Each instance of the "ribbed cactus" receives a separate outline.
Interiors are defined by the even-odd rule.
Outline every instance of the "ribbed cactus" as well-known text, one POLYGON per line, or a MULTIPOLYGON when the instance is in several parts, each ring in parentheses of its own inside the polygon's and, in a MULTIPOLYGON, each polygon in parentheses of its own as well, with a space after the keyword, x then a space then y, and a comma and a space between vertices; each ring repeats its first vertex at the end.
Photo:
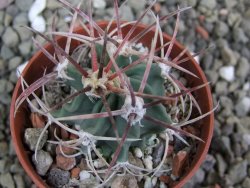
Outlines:
MULTIPOLYGON (((80 95, 75 98, 69 103, 62 106, 62 108, 53 113, 54 117, 62 117, 73 116, 83 114, 97 114, 107 111, 101 99, 98 95, 98 89, 102 90, 109 106, 112 111, 121 110, 127 110, 125 104, 129 102, 130 95, 126 94, 118 94, 108 90, 108 84, 113 85, 116 87, 120 88, 121 82, 119 78, 116 78, 111 81, 104 82, 102 87, 98 87, 93 90, 96 96, 90 95, 80 95)), ((128 133, 127 138, 140 139, 142 140, 133 142, 126 141, 119 156, 118 161, 120 162, 124 162, 128 160, 129 147, 136 146, 145 147, 145 142, 143 142, 146 138, 156 133, 162 132, 164 128, 156 125, 149 121, 141 120, 132 124, 128 133)), ((76 125, 80 126, 80 129, 91 134, 96 136, 115 137, 115 132, 108 116, 103 118, 76 120, 69 120, 64 122, 70 125, 76 125)), ((152 64, 146 84, 143 93, 158 96, 165 96, 164 79, 161 75, 161 70, 158 64, 152 64)), ((93 73, 91 66, 85 69, 89 72, 90 78, 82 78, 80 72, 74 67, 70 65, 67 69, 66 72, 68 76, 74 79, 65 83, 78 91, 91 85, 92 82, 98 81, 98 70, 93 73)), ((130 83, 134 91, 138 91, 140 87, 147 65, 145 62, 137 65, 125 72, 126 78, 130 83)), ((146 109, 142 105, 142 113, 162 121, 168 124, 172 124, 170 117, 166 112, 166 108, 161 104, 158 104, 146 109)), ((113 116, 120 139, 121 138, 128 124, 127 118, 122 114, 117 116, 113 116)), ((115 61, 120 69, 127 67, 130 63, 139 59, 139 57, 135 55, 126 57, 127 56, 119 55, 115 61)), ((118 143, 113 141, 106 141, 97 143, 97 147, 99 147, 106 151, 110 151, 109 156, 116 151, 118 143)), ((141 105, 153 102, 153 99, 143 99, 136 96, 136 102, 140 103, 135 105, 141 105)), ((96 46, 97 55, 97 59, 101 61, 101 54, 103 46, 100 45, 96 46)), ((116 71, 112 68, 108 74, 111 75, 116 71)), ((106 67, 108 61, 104 62, 104 67, 106 67)), ((143 119, 139 117, 138 119, 143 119)))

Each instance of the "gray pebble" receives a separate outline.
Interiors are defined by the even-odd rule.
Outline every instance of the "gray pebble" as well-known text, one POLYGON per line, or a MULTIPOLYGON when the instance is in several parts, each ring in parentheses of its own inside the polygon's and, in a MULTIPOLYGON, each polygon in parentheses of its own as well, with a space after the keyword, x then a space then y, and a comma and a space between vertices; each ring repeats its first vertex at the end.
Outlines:
POLYGON ((211 84, 216 84, 217 81, 219 76, 218 75, 213 69, 209 70, 206 70, 205 73, 209 82, 213 83, 211 84))
POLYGON ((0 172, 1 174, 5 172, 6 172, 7 160, 5 158, 1 158, 3 159, 0 159, 0 172))
POLYGON ((33 0, 16 0, 15 2, 18 8, 22 11, 28 11, 30 8, 33 2, 33 0))
POLYGON ((145 0, 138 0, 136 1, 132 0, 128 0, 128 4, 135 12, 139 12, 143 10, 145 8, 146 2, 145 0))
POLYGON ((248 73, 249 73, 250 67, 248 60, 245 58, 244 57, 240 58, 237 68, 236 73, 236 74, 238 77, 243 79, 247 77, 248 73))
POLYGON ((8 69, 11 70, 16 69, 18 65, 20 65, 22 62, 22 58, 20 56, 16 56, 12 58, 9 60, 8 67, 8 69))
POLYGON ((242 24, 241 24, 243 29, 248 37, 250 37, 250 20, 248 19, 243 19, 242 24))
POLYGON ((37 153, 37 159, 35 159, 35 154, 33 154, 32 159, 33 163, 35 164, 36 170, 38 174, 43 176, 46 175, 47 172, 53 162, 53 160, 49 153, 42 150, 39 150, 37 153))
POLYGON ((5 14, 4 21, 3 22, 5 27, 6 27, 10 26, 11 22, 12 22, 13 18, 10 14, 6 13, 5 14))
POLYGON ((208 0, 210 1, 205 0, 201 0, 199 6, 204 6, 206 8, 210 9, 214 9, 215 8, 217 3, 216 4, 216 0, 208 0))
POLYGON ((229 87, 228 88, 229 93, 230 92, 234 92, 238 89, 240 88, 241 84, 240 79, 239 81, 238 79, 230 83, 229 87))
POLYGON ((199 168, 193 177, 193 181, 196 183, 202 183, 204 180, 205 176, 205 172, 206 171, 202 170, 202 168, 199 168))
POLYGON ((12 83, 16 83, 18 79, 17 80, 16 72, 14 71, 12 71, 9 77, 9 79, 12 83))
POLYGON ((249 177, 245 178, 245 179, 242 184, 242 188, 249 188, 250 186, 250 177, 249 177))
POLYGON ((212 170, 216 162, 216 160, 212 155, 208 154, 206 157, 205 161, 203 162, 202 167, 205 171, 209 171, 212 170))
POLYGON ((4 29, 5 29, 3 25, 0 25, 0 37, 4 31, 4 29))
POLYGON ((224 1, 227 8, 230 9, 234 7, 237 3, 237 1, 233 0, 226 0, 224 1))
POLYGON ((26 56, 31 52, 32 42, 31 40, 29 40, 22 42, 18 47, 18 48, 20 52, 23 56, 26 56))
POLYGON ((210 171, 207 175, 205 179, 206 184, 210 184, 209 185, 217 183, 219 180, 220 179, 217 172, 215 171, 210 171))
POLYGON ((113 181, 111 185, 111 188, 125 187, 134 188, 138 188, 137 181, 135 177, 136 176, 126 175, 124 176, 116 176, 113 181))
POLYGON ((237 61, 237 59, 235 55, 235 52, 227 46, 224 46, 221 51, 222 58, 225 63, 231 65, 236 65, 237 61))
POLYGON ((9 59, 14 56, 14 54, 12 50, 8 47, 6 45, 2 45, 0 53, 0 57, 1 55, 2 59, 6 60, 9 59))
POLYGON ((17 15, 15 17, 13 21, 13 25, 14 27, 18 27, 23 25, 24 26, 28 25, 28 17, 27 13, 23 12, 22 12, 17 15))
POLYGON ((47 182, 50 185, 54 187, 60 187, 68 183, 70 178, 70 172, 62 170, 57 168, 54 168, 50 170, 48 175, 47 182))
POLYGON ((218 153, 216 155, 216 162, 217 170, 221 178, 222 177, 223 177, 225 172, 227 168, 227 164, 222 155, 218 153))
POLYGON ((161 162, 163 154, 164 154, 165 147, 162 141, 160 141, 160 142, 154 149, 152 154, 153 160, 153 164, 155 168, 160 162, 161 162))
POLYGON ((5 92, 7 93, 11 92, 14 88, 14 86, 12 82, 8 81, 7 80, 6 88, 5 92))
POLYGON ((5 0, 1 2, 0 5, 0 10, 5 8, 9 6, 14 0, 5 0))
POLYGON ((51 0, 53 1, 47 1, 46 6, 46 8, 50 9, 48 10, 56 9, 60 7, 61 7, 61 3, 57 1, 51 0))
POLYGON ((12 177, 10 173, 4 173, 6 174, 1 174, 0 177, 0 183, 3 187, 10 188, 15 188, 15 185, 12 177))
POLYGON ((242 16, 237 12, 230 12, 228 16, 227 23, 228 21, 229 26, 234 27, 234 28, 239 26, 242 20, 242 16))
POLYGON ((187 0, 188 5, 194 7, 197 5, 197 0, 187 0))
POLYGON ((15 30, 14 31, 12 27, 7 27, 4 33, 2 38, 4 43, 8 46, 10 47, 14 47, 18 44, 19 40, 18 36, 15 30))
POLYGON ((228 175, 229 173, 229 178, 232 182, 234 184, 240 183, 247 175, 247 161, 245 160, 242 161, 237 163, 231 166, 230 167, 229 171, 228 175))
POLYGON ((5 156, 8 152, 8 146, 7 142, 3 141, 1 141, 0 144, 0 152, 1 150, 0 154, 0 158, 5 156))
POLYGON ((250 110, 250 98, 248 97, 243 97, 245 98, 241 98, 239 102, 236 104, 235 109, 237 115, 241 117, 244 116, 246 116, 250 110))
POLYGON ((129 21, 133 21, 134 19, 133 13, 132 12, 131 7, 130 7, 126 5, 124 5, 120 10, 121 15, 121 19, 124 20, 129 21))
POLYGON ((15 163, 10 166, 10 172, 13 173, 24 173, 24 170, 21 166, 19 162, 20 161, 15 161, 15 163))
POLYGON ((0 25, 3 23, 5 12, 1 10, 0 11, 0 25))
POLYGON ((244 43, 244 44, 248 42, 249 40, 244 31, 242 28, 237 27, 233 29, 233 37, 236 42, 240 42, 244 43))
POLYGON ((5 79, 0 79, 0 93, 4 93, 7 85, 7 80, 5 79))
MULTIPOLYGON (((24 136, 25 142, 29 147, 32 151, 35 151, 36 145, 40 135, 42 133, 43 129, 44 128, 27 128, 25 131, 24 136)), ((38 150, 42 149, 42 148, 46 142, 48 138, 48 131, 46 130, 38 146, 38 150)))
POLYGON ((11 4, 13 5, 8 6, 6 10, 6 14, 7 13, 9 14, 13 17, 17 15, 19 11, 17 7, 16 8, 15 4, 11 4))
POLYGON ((223 95, 227 94, 227 86, 228 86, 226 81, 219 81, 216 83, 215 90, 215 91, 217 95, 220 95, 225 94, 223 95))
POLYGON ((224 37, 227 33, 228 34, 229 29, 227 24, 224 22, 220 21, 216 23, 215 30, 216 35, 220 37, 224 37))
POLYGON ((23 178, 21 174, 15 174, 14 176, 14 180, 17 188, 25 188, 25 186, 23 178))

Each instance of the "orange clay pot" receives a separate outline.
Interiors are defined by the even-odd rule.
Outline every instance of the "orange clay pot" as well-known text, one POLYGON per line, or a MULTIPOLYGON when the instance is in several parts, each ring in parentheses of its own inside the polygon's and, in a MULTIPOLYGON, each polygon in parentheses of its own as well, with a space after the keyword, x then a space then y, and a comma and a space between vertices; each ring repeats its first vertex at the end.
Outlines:
MULTIPOLYGON (((25 128, 30 127, 31 123, 29 119, 30 112, 27 106, 27 102, 23 104, 18 111, 15 118, 14 117, 15 103, 22 90, 21 88, 20 79, 19 79, 16 85, 12 98, 10 113, 10 120, 11 132, 15 150, 20 162, 28 175, 39 188, 45 187, 49 187, 37 173, 31 161, 31 153, 24 144, 23 140, 25 128)), ((200 137, 205 143, 199 142, 196 153, 193 158, 189 166, 184 169, 187 169, 179 181, 174 183, 171 187, 181 187, 193 176, 200 166, 205 158, 209 148, 213 132, 214 120, 214 114, 210 114, 210 115, 196 123, 201 127, 200 131, 201 133, 200 137)), ((29 85, 30 84, 43 75, 44 68, 47 67, 48 71, 52 69, 54 64, 39 50, 31 59, 22 74, 22 75, 29 85)), ((188 86, 192 87, 206 83, 207 80, 203 72, 198 64, 188 51, 183 57, 189 57, 190 60, 180 65, 197 75, 200 78, 195 78, 189 75, 184 75, 188 82, 188 86)), ((207 86, 194 92, 193 93, 203 113, 211 111, 213 107, 212 97, 209 86, 207 86)), ((184 48, 181 44, 175 41, 170 57, 172 58, 176 57, 184 48)), ((150 46, 154 34, 154 31, 152 30, 139 41, 146 46, 150 46)), ((147 27, 144 25, 138 25, 131 37, 136 35, 147 27)), ((66 42, 66 37, 57 37, 58 44, 64 47, 66 42)), ((121 29, 124 36, 129 30, 133 26, 129 25, 121 29)), ((81 28, 77 28, 75 32, 83 35, 87 35, 86 31, 81 28)), ((55 53, 52 45, 48 44, 44 47, 51 53, 55 53)), ((97 24, 104 29, 108 26, 108 22, 104 21, 97 24)), ((71 47, 72 50, 78 46, 79 42, 73 40, 71 47)), ((164 42, 167 42, 171 40, 171 36, 164 34, 164 42)), ((116 27, 116 23, 112 23, 111 29, 116 27)))

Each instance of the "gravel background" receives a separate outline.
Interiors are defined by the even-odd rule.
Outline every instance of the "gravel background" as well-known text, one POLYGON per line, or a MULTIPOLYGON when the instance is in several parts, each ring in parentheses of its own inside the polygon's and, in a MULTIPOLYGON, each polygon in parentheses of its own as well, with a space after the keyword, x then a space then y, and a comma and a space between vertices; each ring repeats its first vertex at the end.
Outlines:
MULTIPOLYGON (((190 182, 185 187, 212 187, 216 188, 223 187, 250 188, 250 182, 250 97, 250 79, 249 74, 250 66, 249 62, 250 58, 250 0, 194 0, 164 0, 158 2, 153 9, 161 15, 165 15, 171 11, 176 10, 177 6, 184 7, 190 5, 194 8, 182 14, 178 36, 178 40, 185 45, 192 51, 196 52, 209 46, 214 46, 206 55, 200 58, 200 63, 208 78, 212 83, 212 89, 214 101, 220 101, 220 107, 216 114, 214 134, 213 141, 205 162, 190 182)), ((16 187, 20 188, 32 186, 32 182, 25 174, 16 157, 11 141, 9 126, 9 109, 12 91, 17 80, 15 70, 18 65, 28 60, 35 50, 31 38, 32 34, 18 25, 30 25, 28 18, 28 11, 34 0, 0 0, 0 119, 0 187, 16 187)), ((62 31, 68 28, 69 12, 61 7, 62 6, 53 0, 47 2, 46 8, 42 13, 48 26, 51 22, 52 15, 58 8, 59 21, 57 25, 62 31)), ((128 20, 132 20, 138 17, 146 4, 144 0, 129 0, 128 5, 123 7, 122 12, 122 18, 128 20)), ((113 14, 111 6, 113 0, 94 0, 97 2, 94 16, 96 20, 105 18, 106 19, 110 18, 113 14)), ((165 32, 171 34, 173 31, 173 26, 175 19, 171 19, 163 28, 165 32)), ((147 15, 143 21, 145 23, 150 23, 152 19, 147 15)), ((76 5, 77 0, 71 1, 76 5)))

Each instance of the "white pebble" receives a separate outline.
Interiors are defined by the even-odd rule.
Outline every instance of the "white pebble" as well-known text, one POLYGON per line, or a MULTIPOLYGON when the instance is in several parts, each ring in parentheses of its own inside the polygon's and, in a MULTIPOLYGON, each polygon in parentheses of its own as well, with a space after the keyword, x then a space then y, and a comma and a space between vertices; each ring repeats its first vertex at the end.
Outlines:
POLYGON ((164 182, 160 182, 160 188, 167 188, 167 187, 164 182))
POLYGON ((81 181, 91 178, 91 174, 88 172, 84 170, 82 171, 81 171, 79 175, 80 179, 80 181, 81 181))
POLYGON ((19 78, 25 68, 28 63, 28 61, 18 66, 16 70, 16 74, 18 78, 19 78))
POLYGON ((93 163, 96 168, 101 168, 105 166, 106 165, 104 161, 102 159, 98 159, 93 162, 93 163))
POLYGON ((244 134, 243 137, 243 143, 244 143, 249 146, 250 146, 250 134, 244 134))
POLYGON ((144 188, 153 188, 152 182, 150 177, 146 177, 144 185, 144 188))
POLYGON ((93 3, 94 8, 100 9, 104 9, 106 6, 106 1, 104 0, 94 0, 93 3))
POLYGON ((143 159, 143 162, 146 168, 147 169, 148 169, 152 170, 153 168, 152 156, 147 156, 147 157, 143 159))
POLYGON ((43 16, 40 15, 41 12, 45 9, 46 5, 46 0, 36 0, 32 5, 29 11, 28 16, 29 20, 31 23, 31 27, 36 30, 40 32, 45 32, 46 28, 46 22, 43 16))
POLYGON ((232 81, 235 79, 235 70, 234 66, 224 66, 220 68, 219 73, 220 76, 227 81, 231 82, 232 81))
POLYGON ((246 91, 250 90, 250 82, 246 82, 243 86, 243 90, 246 91))
POLYGON ((137 158, 142 158, 143 157, 143 153, 140 148, 136 147, 134 150, 134 153, 137 158))
POLYGON ((45 32, 46 28, 46 24, 45 19, 41 16, 37 16, 31 23, 31 27, 36 30, 40 32, 45 32))
POLYGON ((32 5, 30 9, 29 8, 28 17, 30 22, 31 22, 43 11, 46 7, 46 0, 36 0, 32 5))
POLYGON ((153 187, 155 187, 157 183, 158 177, 153 177, 152 179, 152 183, 153 187))

